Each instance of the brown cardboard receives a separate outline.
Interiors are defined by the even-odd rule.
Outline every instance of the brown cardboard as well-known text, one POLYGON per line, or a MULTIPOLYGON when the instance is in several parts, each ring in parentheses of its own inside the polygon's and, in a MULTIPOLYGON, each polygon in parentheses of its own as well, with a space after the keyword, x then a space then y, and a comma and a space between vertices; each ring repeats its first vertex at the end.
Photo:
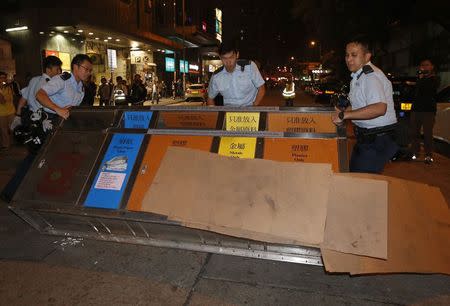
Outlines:
POLYGON ((384 260, 338 252, 325 249, 321 249, 326 270, 330 272, 347 272, 353 274, 415 272, 418 273, 441 273, 450 274, 450 249, 449 245, 450 231, 450 222, 449 213, 444 198, 438 189, 427 185, 389 177, 372 175, 352 174, 346 174, 356 177, 366 177, 389 182, 388 190, 388 259, 384 260))
POLYGON ((150 187, 157 171, 166 151, 169 146, 185 147, 205 151, 209 151, 212 144, 213 137, 209 136, 168 135, 152 135, 142 162, 140 166, 140 170, 135 181, 132 192, 128 201, 127 206, 127 210, 137 211, 141 211, 142 201, 145 194, 150 187))
POLYGON ((324 241, 321 247, 342 252, 387 259, 387 203, 388 199, 387 182, 378 180, 366 179, 347 176, 333 176, 331 182, 328 203, 324 241))
MULTIPOLYGON (((285 163, 256 159, 244 160, 220 156, 216 154, 171 147, 167 151, 150 189, 144 198, 141 210, 166 215, 171 219, 182 221, 186 224, 200 224, 204 226, 220 226, 240 230, 247 233, 255 232, 285 239, 306 245, 317 245, 322 242, 325 222, 328 188, 332 172, 329 164, 285 163)), ((247 238, 256 239, 250 234, 247 238)))

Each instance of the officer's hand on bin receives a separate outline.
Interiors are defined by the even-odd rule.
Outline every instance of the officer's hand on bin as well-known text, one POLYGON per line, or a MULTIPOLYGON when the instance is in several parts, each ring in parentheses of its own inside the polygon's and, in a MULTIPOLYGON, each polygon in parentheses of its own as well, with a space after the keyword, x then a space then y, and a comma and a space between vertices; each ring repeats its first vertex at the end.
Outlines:
POLYGON ((65 119, 69 119, 68 118, 70 115, 70 106, 68 106, 64 108, 58 108, 56 111, 57 114, 61 117, 65 119))
POLYGON ((343 111, 337 107, 335 107, 335 112, 332 116, 332 120, 335 125, 342 125, 344 123, 344 119, 339 118, 339 114, 343 111))

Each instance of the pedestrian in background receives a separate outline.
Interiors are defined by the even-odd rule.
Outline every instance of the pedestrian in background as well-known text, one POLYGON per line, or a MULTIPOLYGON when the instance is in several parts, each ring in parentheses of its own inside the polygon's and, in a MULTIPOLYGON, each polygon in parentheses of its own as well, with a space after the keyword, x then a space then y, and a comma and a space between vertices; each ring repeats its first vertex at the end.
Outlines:
POLYGON ((80 105, 85 106, 93 106, 94 104, 96 93, 97 86, 94 81, 92 75, 90 75, 88 79, 85 81, 83 81, 84 91, 84 96, 82 101, 80 105))
POLYGON ((14 120, 15 108, 13 103, 14 95, 13 89, 11 83, 7 83, 7 75, 4 71, 0 71, 0 127, 1 141, 1 145, 0 149, 5 150, 9 149, 11 145, 11 137, 9 128, 13 121, 14 120))
POLYGON ((121 76, 117 76, 116 79, 116 84, 113 88, 113 93, 112 91, 110 105, 116 106, 116 103, 122 102, 125 102, 128 95, 128 89, 124 84, 124 82, 121 76))
POLYGON ((161 97, 166 98, 167 96, 167 87, 165 81, 161 81, 161 97))
POLYGON ((134 77, 130 95, 130 101, 135 104, 143 104, 147 96, 147 90, 139 74, 136 74, 134 77))
POLYGON ((418 70, 418 79, 416 85, 415 97, 412 105, 410 121, 411 147, 411 159, 416 160, 420 151, 420 132, 423 127, 425 156, 425 162, 429 164, 433 162, 434 160, 432 156, 433 146, 433 129, 435 121, 436 111, 436 94, 439 83, 439 81, 435 74, 433 62, 428 58, 421 61, 418 70))
POLYGON ((172 95, 172 99, 175 100, 176 96, 176 81, 174 81, 176 80, 172 81, 171 85, 172 95))
POLYGON ((114 91, 117 90, 121 90, 127 97, 128 93, 128 87, 126 86, 126 82, 124 82, 123 78, 121 76, 117 76, 116 79, 116 85, 114 87, 114 91))
POLYGON ((157 81, 154 81, 152 85, 152 95, 151 102, 153 105, 156 100, 156 104, 159 104, 159 85, 157 81))
POLYGON ((285 87, 282 94, 285 100, 285 106, 290 107, 292 107, 295 96, 295 84, 294 84, 292 75, 289 75, 285 87))
POLYGON ((97 94, 99 98, 99 105, 101 106, 105 106, 109 105, 109 102, 111 98, 112 88, 111 84, 109 84, 107 83, 107 79, 104 77, 101 78, 101 83, 98 89, 98 93, 97 94))
POLYGON ((184 93, 183 95, 183 83, 181 79, 178 79, 177 83, 176 84, 176 88, 177 94, 175 94, 179 97, 183 97, 184 93))
POLYGON ((16 78, 16 74, 14 74, 12 79, 11 84, 13 91, 13 103, 16 108, 17 109, 19 98, 20 100, 21 94, 21 88, 16 78))

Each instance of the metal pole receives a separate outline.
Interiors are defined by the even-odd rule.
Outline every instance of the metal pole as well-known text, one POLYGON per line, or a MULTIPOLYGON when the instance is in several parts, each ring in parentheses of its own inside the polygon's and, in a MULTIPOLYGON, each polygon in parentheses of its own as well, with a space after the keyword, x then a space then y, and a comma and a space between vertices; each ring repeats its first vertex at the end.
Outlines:
POLYGON ((322 55, 321 48, 321 42, 319 42, 319 62, 321 62, 321 53, 322 55))
MULTIPOLYGON (((176 31, 176 1, 174 0, 173 5, 173 24, 174 34, 176 31)), ((176 49, 174 49, 174 78, 173 82, 176 82, 177 78, 176 71, 176 49)), ((176 84, 175 86, 175 91, 176 89, 176 84)))
POLYGON ((183 44, 183 65, 184 69, 183 76, 183 96, 186 86, 186 72, 188 68, 187 66, 186 68, 186 61, 185 56, 186 58, 185 41, 185 0, 182 0, 182 24, 183 44))

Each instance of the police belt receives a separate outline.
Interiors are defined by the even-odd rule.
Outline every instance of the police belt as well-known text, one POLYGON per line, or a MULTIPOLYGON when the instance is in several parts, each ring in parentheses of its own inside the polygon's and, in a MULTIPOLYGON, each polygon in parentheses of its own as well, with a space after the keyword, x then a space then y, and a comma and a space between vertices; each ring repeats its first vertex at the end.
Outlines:
POLYGON ((397 122, 393 124, 374 128, 362 128, 355 125, 354 130, 356 136, 380 136, 385 135, 392 134, 397 127, 397 122))
POLYGON ((51 120, 57 119, 59 117, 56 113, 52 113, 45 111, 44 112, 47 116, 48 119, 51 120))

